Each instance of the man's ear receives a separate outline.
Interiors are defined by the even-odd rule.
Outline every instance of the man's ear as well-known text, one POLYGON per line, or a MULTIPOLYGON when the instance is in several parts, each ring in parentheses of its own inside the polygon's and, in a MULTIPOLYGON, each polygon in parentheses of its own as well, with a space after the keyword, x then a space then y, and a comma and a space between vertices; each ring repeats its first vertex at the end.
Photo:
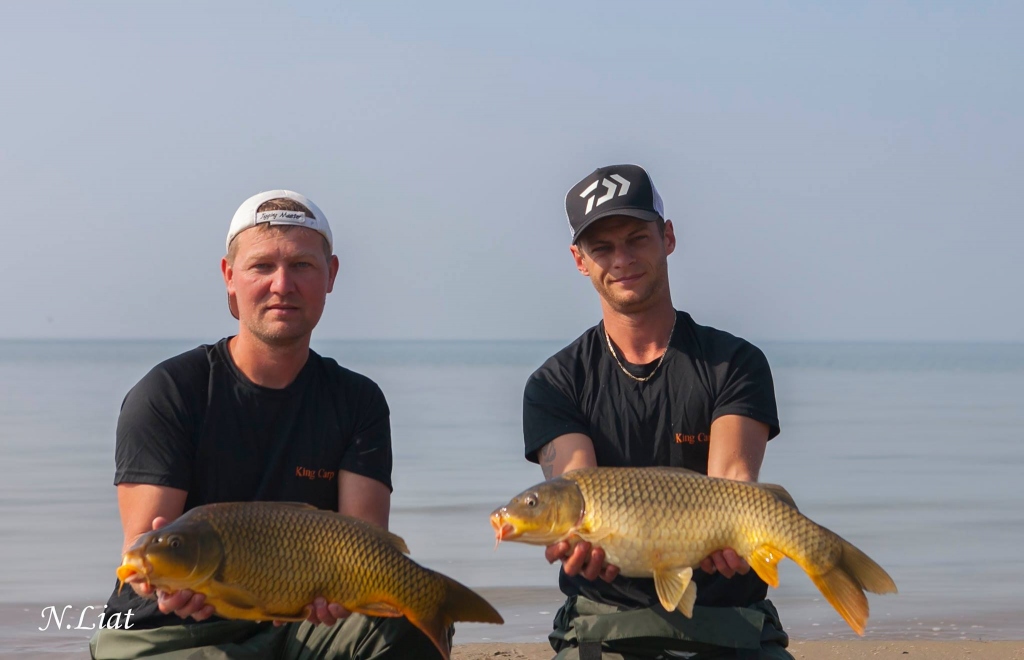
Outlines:
POLYGON ((233 267, 228 261, 227 257, 223 257, 221 264, 221 268, 225 283, 229 310, 234 318, 239 319, 238 309, 235 294, 235 290, 233 282, 233 267))
POLYGON ((663 239, 666 247, 666 256, 672 254, 676 247, 677 243, 673 225, 671 220, 665 220, 664 235, 663 239))
POLYGON ((226 256, 222 258, 221 265, 221 269, 225 284, 229 291, 229 293, 233 293, 233 268, 226 256))
POLYGON ((329 265, 329 280, 327 290, 328 293, 332 292, 340 266, 339 258, 335 255, 332 255, 329 265))
POLYGON ((586 265, 585 258, 582 248, 575 244, 570 246, 570 250, 572 254, 578 271, 585 276, 589 277, 589 270, 586 265))

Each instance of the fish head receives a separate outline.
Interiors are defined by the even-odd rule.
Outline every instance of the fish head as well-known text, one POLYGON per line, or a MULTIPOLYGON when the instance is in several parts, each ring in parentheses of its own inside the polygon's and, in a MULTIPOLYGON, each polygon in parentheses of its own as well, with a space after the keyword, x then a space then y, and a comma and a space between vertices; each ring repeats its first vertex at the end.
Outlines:
POLYGON ((507 504, 491 513, 491 523, 495 530, 497 542, 508 540, 537 545, 550 545, 567 538, 577 530, 583 521, 585 506, 583 495, 575 482, 567 479, 555 478, 532 487, 516 496, 507 504))
POLYGON ((191 587, 208 579, 220 566, 223 556, 223 548, 215 531, 207 522, 181 519, 164 527, 144 534, 123 554, 122 563, 117 570, 117 576, 122 585, 141 582, 170 591, 191 587))

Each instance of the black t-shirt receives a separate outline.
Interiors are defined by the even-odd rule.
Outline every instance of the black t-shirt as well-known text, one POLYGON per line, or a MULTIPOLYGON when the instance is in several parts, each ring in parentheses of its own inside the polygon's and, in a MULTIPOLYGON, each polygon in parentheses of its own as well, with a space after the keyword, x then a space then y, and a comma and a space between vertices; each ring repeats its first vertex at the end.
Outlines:
MULTIPOLYGON (((338 510, 338 471, 343 470, 372 478, 391 488, 392 461, 389 410, 383 393, 373 381, 311 351, 296 380, 282 390, 257 386, 235 366, 224 339, 213 345, 203 345, 157 365, 126 395, 117 424, 114 484, 135 483, 167 486, 188 491, 185 510, 209 503, 233 501, 298 501, 331 510, 338 510)), ((155 601, 140 598, 127 586, 118 597, 116 588, 108 603, 107 615, 132 609, 131 626, 143 628, 183 623, 183 619, 158 612, 155 601)))
MULTIPOLYGON (((772 377, 766 357, 755 346, 726 332, 696 324, 687 312, 677 312, 676 326, 661 366, 623 364, 633 375, 641 378, 655 371, 649 381, 639 382, 625 376, 608 349, 602 323, 588 330, 580 338, 550 358, 527 380, 524 398, 524 435, 527 460, 537 462, 537 452, 553 439, 568 433, 582 433, 591 438, 599 466, 679 466, 707 474, 710 423, 723 415, 741 415, 769 425, 769 440, 780 432, 772 377)), ((658 602, 652 579, 618 577, 613 583, 568 576, 560 572, 560 587, 564 593, 624 607, 648 607, 658 602)), ((729 579, 697 570, 693 576, 698 588, 697 604, 708 606, 745 606, 765 598, 768 586, 752 572, 729 579)))

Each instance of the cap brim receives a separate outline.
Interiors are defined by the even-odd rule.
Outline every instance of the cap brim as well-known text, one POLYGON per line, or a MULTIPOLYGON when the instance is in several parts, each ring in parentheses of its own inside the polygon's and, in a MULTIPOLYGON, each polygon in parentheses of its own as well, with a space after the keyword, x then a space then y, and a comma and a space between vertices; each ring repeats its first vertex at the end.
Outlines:
POLYGON ((611 209, 597 214, 593 217, 588 219, 576 232, 573 239, 573 244, 575 244, 586 230, 597 221, 611 217, 618 216, 627 216, 650 222, 655 222, 663 219, 656 212, 640 209, 620 208, 618 209, 611 209))

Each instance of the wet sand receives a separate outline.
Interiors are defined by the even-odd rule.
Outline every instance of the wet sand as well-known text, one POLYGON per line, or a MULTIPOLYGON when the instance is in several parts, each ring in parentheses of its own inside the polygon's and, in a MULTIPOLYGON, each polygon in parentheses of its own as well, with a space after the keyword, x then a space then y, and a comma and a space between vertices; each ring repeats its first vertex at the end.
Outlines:
MULTIPOLYGON (((802 622, 796 616, 789 630, 792 639, 789 650, 797 660, 880 658, 904 658, 1024 660, 1024 637, 1020 623, 1024 618, 1024 611, 1004 611, 982 615, 961 614, 941 620, 913 619, 886 621, 883 617, 870 627, 866 639, 859 639, 836 617, 824 611, 833 621, 831 625, 802 622)), ((554 653, 546 642, 553 612, 559 598, 557 591, 546 588, 486 588, 479 591, 499 608, 506 620, 504 627, 482 624, 458 624, 453 660, 550 660, 554 653)), ((69 607, 58 624, 45 604, 0 604, 0 658, 41 658, 45 660, 65 660, 88 657, 88 640, 93 634, 102 605, 81 603, 69 607)))
MULTIPOLYGON (((797 660, 849 660, 899 658, 919 658, 931 660, 1024 660, 1024 641, 858 641, 837 642, 827 641, 792 641, 789 650, 797 660)), ((452 656, 453 660, 550 660, 554 654, 547 644, 494 643, 457 645, 452 656)))

